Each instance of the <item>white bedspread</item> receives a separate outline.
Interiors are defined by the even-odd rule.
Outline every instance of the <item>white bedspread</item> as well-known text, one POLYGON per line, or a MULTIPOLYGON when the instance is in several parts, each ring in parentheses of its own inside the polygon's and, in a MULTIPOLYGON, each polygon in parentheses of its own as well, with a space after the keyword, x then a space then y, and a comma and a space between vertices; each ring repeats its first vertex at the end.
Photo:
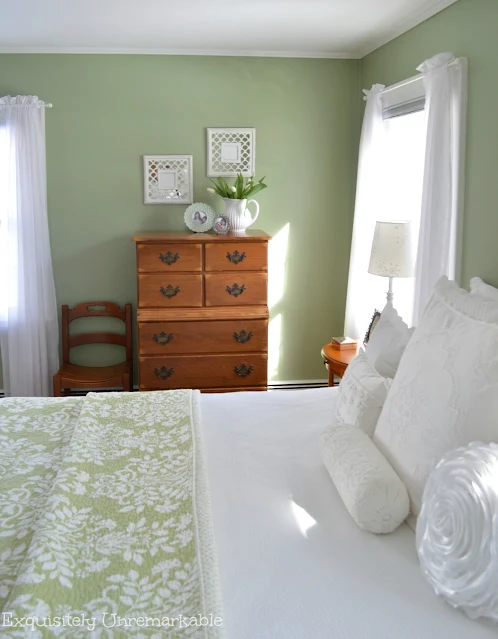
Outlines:
POLYGON ((318 444, 319 434, 332 419, 335 390, 284 391, 268 393, 235 393, 202 395, 201 410, 224 607, 224 619, 228 639, 484 639, 498 636, 498 627, 472 621, 437 598, 422 578, 416 553, 414 533, 405 525, 390 535, 378 536, 360 530, 347 513, 320 459, 318 444))

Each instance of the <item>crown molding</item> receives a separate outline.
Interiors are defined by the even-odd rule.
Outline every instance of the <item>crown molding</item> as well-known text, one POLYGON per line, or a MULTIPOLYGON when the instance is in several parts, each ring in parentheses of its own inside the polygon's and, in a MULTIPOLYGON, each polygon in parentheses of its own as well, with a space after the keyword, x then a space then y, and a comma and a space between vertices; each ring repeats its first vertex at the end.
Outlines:
POLYGON ((431 6, 414 14, 407 19, 397 24, 377 38, 371 38, 368 43, 351 52, 312 51, 302 50, 289 51, 283 50, 246 50, 186 49, 152 48, 112 47, 69 47, 11 46, 0 46, 0 54, 73 54, 96 55, 153 55, 186 56, 243 57, 286 58, 311 59, 361 59, 374 51, 420 24, 453 4, 459 0, 435 0, 431 6))
POLYGON ((358 59, 354 53, 321 51, 270 51, 234 50, 230 51, 224 50, 194 50, 190 49, 136 48, 61 47, 39 47, 17 46, 8 47, 0 46, 0 54, 73 54, 96 55, 157 55, 182 56, 242 57, 288 58, 337 59, 358 59))
POLYGON ((396 25, 377 39, 373 38, 369 41, 369 44, 362 47, 355 52, 354 58, 361 59, 381 47, 432 17, 458 1, 459 0, 436 0, 431 6, 421 11, 414 14, 409 18, 396 25))

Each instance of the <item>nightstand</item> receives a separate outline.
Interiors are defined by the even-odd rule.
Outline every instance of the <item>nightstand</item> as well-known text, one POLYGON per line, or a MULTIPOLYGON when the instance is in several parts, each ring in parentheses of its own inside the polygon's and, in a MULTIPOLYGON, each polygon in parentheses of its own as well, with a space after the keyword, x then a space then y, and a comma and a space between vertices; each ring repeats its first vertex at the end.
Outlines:
POLYGON ((358 350, 353 349, 342 350, 329 343, 322 348, 321 354, 328 371, 328 386, 334 386, 334 375, 342 378, 350 362, 356 357, 358 350))

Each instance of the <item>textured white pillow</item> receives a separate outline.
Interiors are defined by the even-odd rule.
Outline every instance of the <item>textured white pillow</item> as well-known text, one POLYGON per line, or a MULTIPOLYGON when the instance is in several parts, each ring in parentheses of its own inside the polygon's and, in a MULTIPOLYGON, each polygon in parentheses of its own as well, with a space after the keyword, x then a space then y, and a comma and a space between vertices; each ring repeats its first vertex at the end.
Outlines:
POLYGON ((405 486, 370 438, 361 429, 345 424, 335 424, 328 427, 321 435, 321 452, 323 461, 348 511, 358 526, 372 533, 389 533, 396 529, 409 514, 409 499, 405 486))
POLYGON ((470 280, 470 290, 472 294, 477 294, 495 301, 498 301, 498 289, 492 286, 485 283, 480 277, 475 277, 470 280))
POLYGON ((337 397, 335 418, 338 422, 357 426, 372 437, 392 380, 383 378, 368 362, 364 351, 360 350, 358 354, 349 365, 340 383, 337 397))
MULTIPOLYGON (((438 282, 421 320, 405 351, 375 430, 374 440, 409 490, 412 514, 419 515, 422 495, 428 475, 444 454, 453 449, 477 440, 487 443, 498 440, 498 303, 477 295, 471 295, 443 277, 438 282)), ((413 519, 407 523, 413 526, 413 519)))
POLYGON ((414 329, 409 329, 407 325, 401 318, 391 304, 387 304, 383 310, 380 318, 368 341, 365 352, 369 363, 384 377, 394 378, 404 351, 413 333, 414 329))

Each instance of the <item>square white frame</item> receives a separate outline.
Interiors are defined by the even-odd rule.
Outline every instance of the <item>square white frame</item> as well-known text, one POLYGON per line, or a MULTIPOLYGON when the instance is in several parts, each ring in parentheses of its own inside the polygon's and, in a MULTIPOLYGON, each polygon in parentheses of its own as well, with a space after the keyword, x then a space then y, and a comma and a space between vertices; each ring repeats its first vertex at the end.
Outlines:
POLYGON ((207 128, 207 177, 214 177, 220 176, 227 177, 235 177, 239 173, 246 177, 254 176, 255 170, 256 132, 255 128, 207 128), (226 162, 222 158, 222 143, 232 146, 238 145, 239 151, 239 160, 226 162))
POLYGON ((144 182, 144 204, 189 204, 193 203, 193 155, 144 155, 143 160, 144 182), (172 195, 171 191, 179 189, 158 189, 159 171, 167 171, 175 174, 175 182, 176 186, 182 189, 183 197, 179 197, 172 195))

